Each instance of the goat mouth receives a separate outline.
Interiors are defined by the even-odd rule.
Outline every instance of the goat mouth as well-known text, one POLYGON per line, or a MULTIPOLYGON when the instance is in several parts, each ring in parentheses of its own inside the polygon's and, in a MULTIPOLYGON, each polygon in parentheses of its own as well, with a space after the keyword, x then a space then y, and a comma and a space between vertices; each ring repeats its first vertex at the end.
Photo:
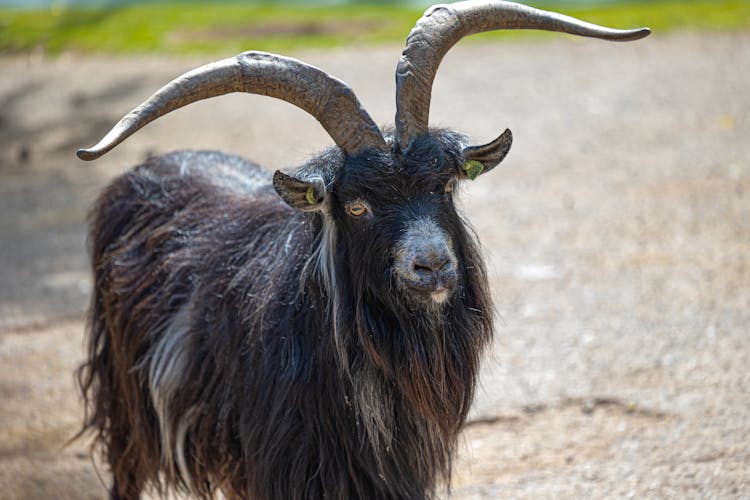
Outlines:
POLYGON ((404 287, 411 295, 415 295, 432 301, 438 304, 441 304, 447 301, 451 295, 455 286, 455 278, 422 280, 424 279, 412 279, 405 277, 401 277, 400 281, 404 287))
POLYGON ((448 300, 450 294, 450 290, 446 288, 440 288, 430 294, 431 299, 437 304, 441 304, 448 300))

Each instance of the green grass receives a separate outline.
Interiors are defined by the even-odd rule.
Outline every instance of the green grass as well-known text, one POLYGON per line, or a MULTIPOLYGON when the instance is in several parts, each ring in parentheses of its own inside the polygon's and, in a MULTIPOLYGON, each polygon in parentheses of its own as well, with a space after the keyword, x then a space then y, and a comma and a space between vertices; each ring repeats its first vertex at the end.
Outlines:
POLYGON ((576 16, 584 16, 591 22, 621 27, 634 27, 644 23, 649 26, 656 32, 666 32, 683 29, 720 31, 750 29, 750 3, 746 0, 714 1, 708 0, 688 1, 644 1, 626 3, 613 8, 602 7, 581 9, 571 8, 566 13, 576 16))
MULTIPOLYGON (((14 53, 40 50, 51 55, 66 51, 86 53, 135 53, 158 52, 174 54, 193 53, 216 53, 229 54, 250 49, 280 52, 303 48, 322 48, 351 44, 365 44, 402 41, 423 10, 394 5, 329 7, 260 6, 234 3, 202 4, 165 4, 161 3, 105 9, 66 9, 34 11, 0 9, 0 53, 14 53)), ((681 29, 702 30, 744 30, 750 28, 750 4, 747 0, 689 1, 664 0, 647 2, 626 2, 606 7, 554 7, 559 11, 597 23, 622 28, 649 26, 658 34, 681 29)), ((521 34, 504 32, 481 35, 485 37, 538 36, 527 32, 521 34)), ((542 1, 529 3, 545 8, 542 1)))

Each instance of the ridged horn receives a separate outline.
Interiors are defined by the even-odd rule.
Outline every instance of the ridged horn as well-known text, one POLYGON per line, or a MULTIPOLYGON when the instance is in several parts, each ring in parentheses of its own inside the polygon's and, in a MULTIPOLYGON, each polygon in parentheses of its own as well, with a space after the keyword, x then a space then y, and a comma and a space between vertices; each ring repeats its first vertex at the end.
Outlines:
POLYGON ((84 160, 93 160, 102 156, 146 124, 171 111, 197 101, 234 92, 244 92, 269 96, 284 100, 306 111, 318 120, 334 141, 348 156, 355 156, 369 148, 384 151, 388 148, 380 130, 361 105, 349 86, 319 69, 294 59, 267 53, 250 51, 231 58, 207 64, 181 75, 160 89, 147 100, 122 118, 100 142, 91 148, 78 150, 77 155, 84 160))
POLYGON ((437 5, 428 9, 409 34, 406 45, 396 70, 396 140, 403 151, 414 138, 427 133, 432 86, 440 62, 449 49, 465 36, 483 32, 504 29, 535 29, 560 32, 615 41, 627 41, 641 39, 650 33, 650 29, 644 28, 633 30, 616 30, 592 24, 564 15, 505 1, 471 0, 445 5, 437 5))

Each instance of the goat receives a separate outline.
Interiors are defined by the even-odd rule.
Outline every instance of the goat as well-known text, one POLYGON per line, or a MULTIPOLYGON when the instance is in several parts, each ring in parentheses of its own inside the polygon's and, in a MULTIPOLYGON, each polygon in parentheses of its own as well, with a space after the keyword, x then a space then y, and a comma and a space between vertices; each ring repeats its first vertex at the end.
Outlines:
POLYGON ((457 132, 428 128, 431 87, 442 56, 463 37, 477 32, 508 28, 535 28, 613 40, 634 40, 648 35, 649 29, 619 31, 592 25, 569 17, 503 1, 469 1, 430 8, 412 30, 398 65, 395 128, 384 132, 376 126, 348 86, 320 70, 294 59, 253 51, 197 68, 173 80, 125 117, 94 148, 77 151, 80 159, 91 160, 104 154, 147 123, 172 110, 195 101, 232 92, 247 92, 281 98, 307 111, 319 121, 336 144, 290 174, 277 171, 272 176, 253 163, 223 153, 186 151, 153 157, 119 177, 99 196, 89 220, 94 287, 88 321, 88 358, 77 374, 87 407, 83 432, 91 431, 113 475, 111 498, 138 498, 147 487, 159 493, 172 489, 203 498, 302 499, 434 499, 439 484, 450 485, 451 463, 457 437, 472 402, 481 355, 493 336, 493 314, 486 274, 476 238, 454 206, 453 191, 458 182, 488 173, 507 155, 513 138, 508 130, 488 144, 472 146, 457 132))

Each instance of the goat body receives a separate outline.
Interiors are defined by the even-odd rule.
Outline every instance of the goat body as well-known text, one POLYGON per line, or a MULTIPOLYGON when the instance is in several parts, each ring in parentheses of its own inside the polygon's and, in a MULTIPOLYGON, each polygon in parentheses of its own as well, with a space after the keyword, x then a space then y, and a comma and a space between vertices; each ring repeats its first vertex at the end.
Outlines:
MULTIPOLYGON (((218 153, 182 152, 152 159, 119 178, 99 198, 91 220, 91 242, 96 284, 90 316, 91 352, 84 382, 95 408, 87 424, 98 430, 122 497, 135 497, 147 483, 158 486, 160 471, 170 483, 207 498, 217 489, 237 498, 419 498, 434 490, 436 476, 450 473, 450 454, 472 398, 480 352, 491 336, 492 324, 483 267, 470 236, 464 232, 455 239, 462 264, 461 291, 439 311, 414 309, 388 283, 383 291, 367 269, 349 272, 349 263, 379 261, 379 247, 358 255, 326 234, 318 214, 294 211, 278 197, 258 166, 218 153), (336 299, 324 282, 333 278, 336 299)), ((400 173, 406 183, 414 183, 415 171, 400 173)), ((425 169, 423 180, 434 180, 436 172, 425 169)), ((370 167, 361 175, 377 176, 370 167)))

